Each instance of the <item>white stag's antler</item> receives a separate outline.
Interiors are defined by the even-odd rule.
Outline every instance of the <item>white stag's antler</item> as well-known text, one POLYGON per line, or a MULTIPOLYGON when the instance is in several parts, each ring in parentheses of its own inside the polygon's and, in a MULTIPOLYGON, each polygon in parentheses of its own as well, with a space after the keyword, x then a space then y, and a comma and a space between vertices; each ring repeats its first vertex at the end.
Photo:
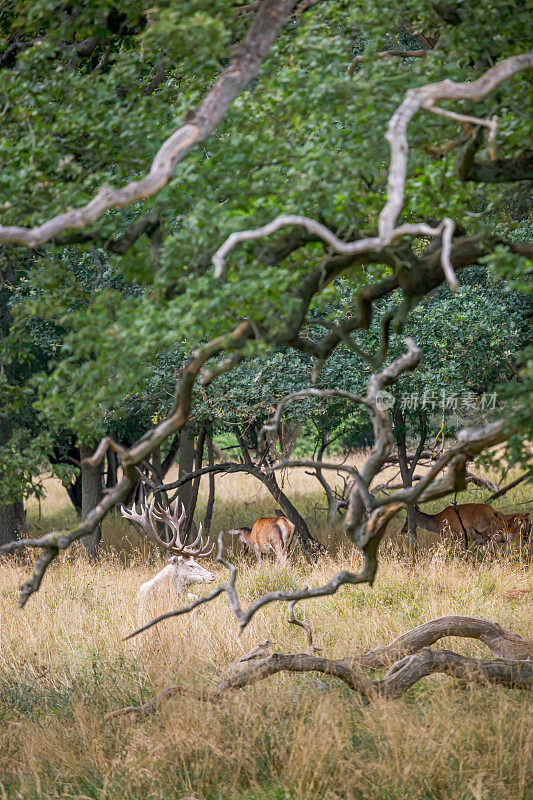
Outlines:
POLYGON ((173 513, 168 509, 156 506, 155 497, 150 504, 146 502, 140 504, 140 513, 137 513, 135 502, 131 509, 121 506, 121 513, 123 517, 137 524, 146 536, 159 547, 176 555, 191 556, 195 558, 209 557, 214 547, 214 543, 209 548, 209 542, 203 543, 202 530, 202 524, 200 524, 197 537, 191 545, 183 545, 180 536, 180 526, 185 517, 185 509, 182 503, 182 513, 178 518, 178 504, 173 513), (157 531, 156 521, 164 522, 172 531, 170 542, 165 542, 159 535, 157 531))

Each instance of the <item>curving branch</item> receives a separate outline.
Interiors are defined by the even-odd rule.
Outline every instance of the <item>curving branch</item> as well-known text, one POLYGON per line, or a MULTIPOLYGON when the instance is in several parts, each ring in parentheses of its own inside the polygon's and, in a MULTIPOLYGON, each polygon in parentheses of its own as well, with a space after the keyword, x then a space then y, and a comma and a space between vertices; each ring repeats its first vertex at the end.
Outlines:
MULTIPOLYGON (((301 312, 287 319, 287 333, 282 340, 293 348, 318 358, 312 376, 317 375, 323 363, 351 332, 371 327, 373 316, 373 303, 399 289, 403 294, 403 301, 397 309, 382 318, 382 338, 376 363, 376 368, 383 364, 387 354, 391 323, 400 331, 408 313, 422 298, 443 282, 441 249, 435 241, 419 258, 411 251, 406 254, 405 247, 400 243, 384 250, 380 254, 368 253, 364 255, 350 256, 333 255, 323 261, 308 274, 298 292, 298 297, 301 301, 301 312), (382 263, 390 266, 394 273, 375 283, 362 286, 356 294, 357 313, 349 316, 340 322, 319 340, 313 340, 309 335, 301 335, 301 329, 308 324, 321 325, 321 321, 307 322, 305 316, 313 296, 332 280, 349 268, 357 264, 362 264, 365 260, 382 263)), ((528 257, 533 257, 533 247, 531 242, 511 243, 490 237, 462 235, 453 239, 450 256, 455 273, 475 263, 491 252, 496 244, 503 244, 512 252, 528 257)))
POLYGON ((244 40, 237 49, 237 54, 222 72, 200 105, 189 116, 186 122, 175 131, 161 146, 152 163, 149 173, 142 179, 132 181, 122 188, 113 189, 106 185, 102 186, 94 198, 83 207, 67 211, 33 228, 0 225, 0 243, 14 242, 33 248, 51 239, 66 230, 85 227, 113 208, 119 208, 155 195, 167 184, 174 174, 176 166, 193 147, 208 138, 218 125, 238 95, 257 75, 279 32, 298 0, 264 0, 260 4, 244 40))
POLYGON ((486 448, 505 441, 508 437, 511 431, 510 423, 505 419, 489 424, 480 429, 464 429, 459 431, 456 443, 434 463, 425 475, 421 477, 416 486, 411 487, 385 498, 376 499, 375 503, 377 507, 384 505, 389 502, 401 502, 407 505, 412 505, 418 502, 425 502, 445 496, 459 488, 463 488, 467 481, 466 466, 472 458, 486 448), (446 466, 449 470, 440 479, 438 476, 446 466))
POLYGON ((344 242, 322 223, 305 216, 292 214, 282 214, 260 228, 243 230, 232 233, 213 255, 212 262, 215 268, 215 278, 225 278, 226 268, 225 260, 228 253, 240 242, 254 240, 268 236, 287 226, 302 226, 309 234, 319 237, 336 252, 340 254, 354 256, 371 251, 378 252, 401 236, 420 236, 429 237, 442 236, 442 266, 447 278, 454 273, 450 260, 450 251, 454 228, 454 222, 446 217, 436 228, 424 223, 411 224, 406 223, 377 237, 371 237, 350 242, 344 242))
POLYGON ((294 618, 294 603, 290 603, 289 620, 306 630, 307 653, 286 654, 269 652, 270 642, 266 642, 238 661, 238 670, 232 669, 215 687, 197 690, 186 687, 168 687, 140 706, 132 706, 107 713, 105 721, 128 717, 138 720, 151 715, 165 702, 173 696, 180 695, 203 701, 217 702, 230 692, 258 682, 280 672, 300 673, 307 672, 318 672, 342 681, 365 700, 370 702, 380 699, 392 700, 401 696, 420 680, 430 674, 441 673, 464 681, 469 687, 477 685, 487 686, 497 684, 510 688, 533 691, 533 640, 524 639, 489 620, 464 616, 450 616, 432 620, 402 635, 386 646, 338 660, 331 660, 316 655, 310 626, 294 618), (448 650, 431 650, 429 646, 446 637, 475 638, 486 645, 496 660, 484 660, 467 657, 448 650), (364 669, 384 669, 388 670, 382 679, 374 680, 365 675, 364 669))
MULTIPOLYGON (((322 649, 317 647, 313 644, 313 639, 311 626, 307 623, 295 617, 294 612, 296 601, 289 602, 288 618, 289 624, 293 624, 303 629, 305 633, 307 646, 306 651, 307 655, 314 656, 322 649)), ((309 587, 305 586, 302 588, 306 589, 309 587)))
POLYGON ((369 513, 374 507, 374 496, 369 492, 368 488, 361 478, 360 474, 356 467, 344 464, 338 464, 325 462, 312 459, 282 459, 267 470, 271 472, 296 467, 310 467, 317 471, 324 470, 330 470, 338 472, 345 472, 351 475, 356 483, 366 509, 369 513))
MULTIPOLYGON (((322 238, 335 252, 347 255, 355 255, 369 251, 379 252, 398 238, 404 236, 442 236, 441 265, 451 289, 458 289, 458 283, 450 258, 451 245, 455 223, 446 217, 434 228, 426 223, 407 223, 397 226, 397 222, 403 208, 407 170, 408 149, 407 128, 412 119, 421 109, 450 116, 455 114, 435 106, 436 101, 449 100, 462 100, 477 101, 483 98, 503 81, 524 70, 533 68, 533 52, 508 58, 488 70, 478 79, 469 83, 461 83, 448 80, 408 90, 403 101, 390 119, 385 137, 390 146, 390 160, 387 189, 387 200, 379 216, 378 227, 378 236, 369 237, 346 243, 341 240, 324 225, 308 217, 287 214, 281 215, 262 227, 232 233, 215 253, 212 259, 217 277, 223 277, 226 269, 225 260, 228 253, 238 243, 265 237, 283 227, 297 225, 322 238)), ((494 129, 495 122, 483 122, 494 129)))
POLYGON ((481 618, 453 615, 431 620, 400 636, 384 647, 378 648, 355 657, 355 661, 365 667, 375 669, 387 668, 399 660, 434 644, 443 638, 454 637, 477 639, 486 646, 494 657, 503 659, 526 660, 533 657, 533 640, 523 638, 505 629, 497 623, 481 618))

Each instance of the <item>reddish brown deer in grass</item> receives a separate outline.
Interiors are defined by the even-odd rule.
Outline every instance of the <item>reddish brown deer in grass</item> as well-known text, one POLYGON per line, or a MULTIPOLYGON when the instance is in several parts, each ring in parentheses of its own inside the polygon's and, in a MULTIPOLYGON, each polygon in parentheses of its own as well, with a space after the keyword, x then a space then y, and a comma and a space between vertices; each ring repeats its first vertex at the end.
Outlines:
POLYGON ((274 553, 278 561, 285 561, 289 553, 294 535, 295 525, 284 516, 272 516, 274 517, 258 518, 252 528, 239 528, 228 530, 229 534, 239 536, 241 542, 246 546, 254 550, 257 560, 260 561, 263 554, 274 553))
MULTIPOLYGON (((444 535, 451 534, 455 538, 462 538, 467 547, 470 539, 477 545, 504 543, 508 540, 510 534, 515 534, 521 531, 522 539, 527 540, 531 531, 531 520, 528 514, 520 514, 504 515, 487 504, 470 503, 459 505, 450 505, 437 514, 429 514, 420 510, 418 506, 414 506, 416 525, 426 530, 444 535)), ((402 529, 402 533, 407 533, 407 519, 402 529)))
POLYGON ((505 521, 508 533, 515 538, 525 542, 529 540, 530 538, 532 527, 532 522, 530 513, 515 513, 511 514, 502 514, 502 516, 505 521))

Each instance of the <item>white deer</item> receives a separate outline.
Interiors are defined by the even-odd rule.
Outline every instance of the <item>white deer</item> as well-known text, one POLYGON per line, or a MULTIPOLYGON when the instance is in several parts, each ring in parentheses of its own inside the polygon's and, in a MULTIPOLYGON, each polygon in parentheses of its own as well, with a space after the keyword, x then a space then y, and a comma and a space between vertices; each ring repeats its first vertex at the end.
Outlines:
POLYGON ((144 535, 162 549, 172 554, 169 563, 153 578, 142 585, 137 595, 140 616, 144 617, 148 603, 164 588, 170 588, 179 598, 194 600, 196 596, 188 592, 188 587, 195 584, 210 583, 215 581, 216 576, 201 566, 196 560, 211 555, 214 545, 209 548, 209 543, 203 544, 201 523, 198 534, 191 546, 183 545, 180 538, 180 526, 185 516, 185 510, 182 505, 182 515, 178 517, 177 506, 174 513, 167 509, 155 505, 155 498, 149 505, 145 502, 141 504, 138 514, 135 502, 130 510, 121 506, 122 516, 139 526, 144 535), (172 532, 170 542, 165 542, 157 533, 157 521, 166 523, 172 532))

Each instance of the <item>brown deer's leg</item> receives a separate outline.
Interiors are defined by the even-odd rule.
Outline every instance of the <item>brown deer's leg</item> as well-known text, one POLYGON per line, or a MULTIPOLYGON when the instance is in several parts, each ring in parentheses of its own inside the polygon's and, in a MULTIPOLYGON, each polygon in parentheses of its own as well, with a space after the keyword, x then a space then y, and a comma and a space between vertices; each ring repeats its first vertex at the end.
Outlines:
POLYGON ((280 539, 276 538, 270 543, 273 551, 277 559, 281 563, 286 563, 287 559, 286 560, 286 555, 283 546, 283 542, 280 535, 280 539))

